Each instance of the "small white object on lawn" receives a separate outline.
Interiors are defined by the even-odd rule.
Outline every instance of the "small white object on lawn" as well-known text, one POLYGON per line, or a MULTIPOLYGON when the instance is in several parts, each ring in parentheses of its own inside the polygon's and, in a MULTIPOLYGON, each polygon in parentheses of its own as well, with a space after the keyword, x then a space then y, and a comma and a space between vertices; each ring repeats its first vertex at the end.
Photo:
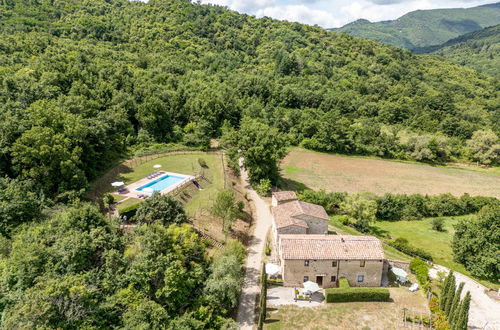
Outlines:
POLYGON ((156 164, 152 167, 156 169, 163 167, 161 166, 163 165, 158 164, 156 164))
POLYGON ((313 293, 318 291, 321 290, 321 289, 317 283, 310 281, 306 281, 308 282, 304 282, 303 285, 304 289, 313 293))
POLYGON ((118 181, 116 182, 111 183, 112 186, 115 187, 120 187, 124 185, 124 182, 118 181))
POLYGON ((265 265, 266 274, 270 275, 274 275, 280 272, 281 268, 277 265, 275 264, 271 264, 269 263, 265 265))
POLYGON ((418 283, 415 283, 411 285, 409 289, 409 291, 413 292, 417 291, 419 286, 418 287, 418 283))

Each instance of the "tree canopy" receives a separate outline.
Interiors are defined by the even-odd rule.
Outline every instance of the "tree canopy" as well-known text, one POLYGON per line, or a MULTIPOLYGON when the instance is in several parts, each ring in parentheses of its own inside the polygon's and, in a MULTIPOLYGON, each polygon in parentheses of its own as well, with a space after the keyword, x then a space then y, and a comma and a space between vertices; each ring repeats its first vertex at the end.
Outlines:
MULTIPOLYGON (((476 131, 490 129, 499 137, 499 105, 495 82, 471 70, 435 58, 414 56, 410 52, 379 43, 296 23, 282 22, 266 18, 259 19, 229 11, 222 7, 194 4, 186 0, 151 0, 147 2, 121 0, 53 1, 3 0, 0 4, 0 174, 34 181, 47 196, 74 201, 101 171, 111 166, 126 150, 158 143, 178 143, 201 148, 209 147, 211 138, 220 136, 224 122, 236 129, 252 128, 245 140, 262 139, 264 150, 271 157, 269 170, 263 166, 255 171, 255 181, 267 176, 273 181, 277 169, 270 164, 281 155, 266 149, 267 144, 302 144, 311 149, 437 162, 473 157, 464 146, 476 131), (259 123, 242 119, 247 117, 259 119, 259 123)), ((248 161, 256 162, 264 159, 254 155, 259 149, 249 149, 248 161)))
POLYGON ((498 279, 500 275, 500 261, 498 255, 500 248, 500 227, 499 223, 500 215, 500 204, 497 203, 492 205, 486 206, 479 212, 476 221, 462 221, 455 227, 455 235, 452 242, 452 246, 455 260, 461 263, 476 277, 494 280, 498 279))

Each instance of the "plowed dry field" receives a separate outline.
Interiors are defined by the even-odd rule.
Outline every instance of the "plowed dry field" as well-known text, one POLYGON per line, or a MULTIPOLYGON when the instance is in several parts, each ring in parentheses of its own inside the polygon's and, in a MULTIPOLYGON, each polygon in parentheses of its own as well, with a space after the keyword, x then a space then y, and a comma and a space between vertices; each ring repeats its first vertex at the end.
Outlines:
POLYGON ((291 151, 281 164, 283 177, 292 185, 304 185, 308 188, 316 190, 323 189, 329 192, 336 191, 352 193, 366 191, 381 195, 388 193, 396 193, 407 194, 416 193, 434 195, 432 194, 450 193, 457 196, 464 194, 490 196, 500 198, 500 175, 498 169, 481 170, 453 167, 435 166, 367 158, 349 157, 315 152, 297 148, 291 151))

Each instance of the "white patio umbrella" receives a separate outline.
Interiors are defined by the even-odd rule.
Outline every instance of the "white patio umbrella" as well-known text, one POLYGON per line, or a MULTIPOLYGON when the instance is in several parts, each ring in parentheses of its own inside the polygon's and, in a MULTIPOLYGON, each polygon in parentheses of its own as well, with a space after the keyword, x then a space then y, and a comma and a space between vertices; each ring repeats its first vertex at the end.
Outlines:
POLYGON ((163 165, 158 164, 156 164, 152 167, 156 169, 163 167, 161 166, 163 165))
POLYGON ((152 188, 148 187, 149 188, 145 188, 141 191, 148 193, 153 193, 156 191, 152 188))
POLYGON ((266 274, 270 275, 274 275, 280 272, 281 268, 277 265, 268 263, 268 264, 265 265, 265 268, 266 274))
POLYGON ((304 289, 313 293, 318 291, 321 290, 317 283, 310 281, 306 281, 308 282, 304 282, 303 285, 304 289))
POLYGON ((119 187, 124 185, 124 182, 118 181, 116 182, 111 183, 112 186, 115 187, 119 187))

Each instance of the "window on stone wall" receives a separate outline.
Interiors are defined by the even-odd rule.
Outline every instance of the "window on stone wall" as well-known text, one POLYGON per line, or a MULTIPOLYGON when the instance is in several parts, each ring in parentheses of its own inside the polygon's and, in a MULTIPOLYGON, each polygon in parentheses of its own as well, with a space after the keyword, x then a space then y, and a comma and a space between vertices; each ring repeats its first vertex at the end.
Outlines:
POLYGON ((358 275, 357 278, 357 282, 363 282, 364 280, 364 275, 358 275))
POLYGON ((308 276, 304 276, 304 282, 305 282, 309 281, 309 277, 308 276))
POLYGON ((365 260, 361 260, 360 263, 360 267, 365 267, 365 260))
POLYGON ((331 276, 331 282, 336 282, 336 276, 331 276))
POLYGON ((337 261, 332 261, 332 267, 337 267, 337 261))
POLYGON ((304 260, 304 266, 308 267, 309 265, 309 260, 304 260))

